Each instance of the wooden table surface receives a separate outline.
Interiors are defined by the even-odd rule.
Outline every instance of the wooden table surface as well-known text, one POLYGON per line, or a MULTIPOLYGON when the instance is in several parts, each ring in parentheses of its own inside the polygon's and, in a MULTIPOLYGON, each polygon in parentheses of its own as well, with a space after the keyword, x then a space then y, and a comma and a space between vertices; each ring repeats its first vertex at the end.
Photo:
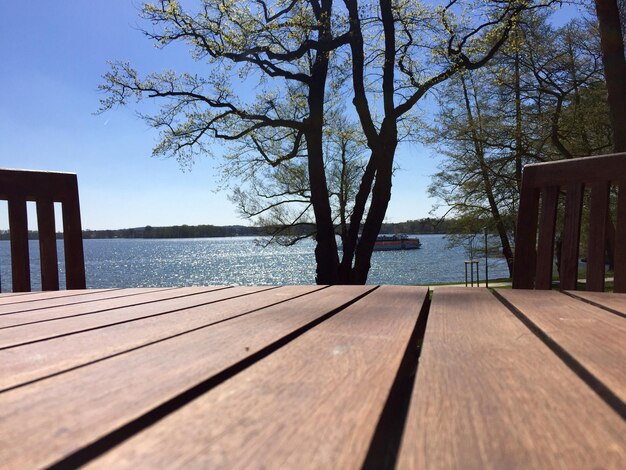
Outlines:
POLYGON ((86 290, 0 295, 0 468, 58 467, 133 468, 201 467, 206 468, 626 468, 626 294, 610 294, 470 288, 440 288, 430 297, 427 288, 400 286, 268 286, 86 290))

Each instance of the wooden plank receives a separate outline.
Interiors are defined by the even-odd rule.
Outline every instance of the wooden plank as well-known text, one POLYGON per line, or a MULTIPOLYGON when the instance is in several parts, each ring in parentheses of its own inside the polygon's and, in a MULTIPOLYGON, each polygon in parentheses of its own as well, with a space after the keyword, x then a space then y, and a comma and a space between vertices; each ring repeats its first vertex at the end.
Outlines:
MULTIPOLYGON (((6 327, 34 321, 41 321, 68 316, 68 312, 63 309, 71 305, 88 304, 94 302, 108 301, 114 299, 128 298, 128 304, 140 303, 143 295, 147 295, 161 291, 174 290, 171 288, 132 288, 120 290, 110 290, 80 295, 55 297, 38 300, 26 301, 0 305, 0 328, 6 327), (47 311, 56 307, 64 307, 54 310, 47 311)), ((102 308, 101 303, 96 306, 102 308)), ((77 292, 86 292, 84 289, 77 292)))
POLYGON ((626 319, 561 293, 552 291, 520 295, 520 292, 498 289, 498 294, 516 308, 521 314, 547 337, 562 349, 622 401, 626 402, 626 351, 624 347, 626 341, 626 319))
POLYGON ((608 181, 601 183, 596 183, 591 186, 591 193, 587 258, 586 291, 604 291, 605 266, 606 230, 609 212, 609 207, 610 185, 608 181))
POLYGON ((384 286, 273 354, 142 432, 129 439, 93 463, 95 467, 114 468, 122 464, 132 466, 139 463, 148 467, 177 467, 186 465, 191 454, 196 466, 206 468, 361 468, 366 458, 371 441, 418 318, 426 293, 425 289, 395 286, 384 286), (202 425, 208 419, 211 426, 202 425))
POLYGON ((8 201, 8 213, 10 232, 10 237, 12 273, 12 290, 15 292, 27 292, 31 290, 30 271, 30 264, 28 240, 27 211, 26 203, 25 199, 13 198, 8 201))
MULTIPOLYGON (((467 468, 622 468, 626 454, 626 422, 493 296, 485 289, 456 289, 435 290, 432 302, 397 468, 404 469, 467 468)), ((513 291, 531 295, 530 291, 513 291)))
POLYGON ((38 225, 38 233, 40 252, 40 262, 42 290, 46 291, 53 290, 59 290, 59 285, 58 262, 56 240, 56 233, 54 211, 54 203, 50 200, 38 200, 36 204, 38 225))
POLYGON ((0 459, 5 467, 11 468, 47 466, 110 434, 109 441, 116 436, 115 431, 131 422, 139 420, 149 412, 156 414, 174 403, 191 390, 200 393, 212 387, 219 377, 228 377, 229 372, 259 359, 291 335, 314 324, 371 289, 365 286, 336 286, 287 302, 120 355, 44 380, 0 394, 0 420, 4 429, 11 430, 2 436, 3 441, 0 447, 0 459))
POLYGON ((29 201, 35 201, 40 198, 44 198, 51 199, 58 202, 71 195, 72 181, 76 181, 76 175, 72 173, 68 173, 45 171, 22 170, 6 169, 0 169, 0 199, 7 200, 17 195, 29 201))
POLYGON ((539 187, 550 185, 566 186, 571 184, 582 183, 590 183, 609 181, 623 176, 626 166, 626 153, 579 158, 549 162, 532 164, 525 166, 524 171, 532 169, 535 173, 534 183, 539 187))
POLYGON ((108 288, 106 289, 72 290, 54 291, 19 292, 15 293, 4 293, 0 294, 0 305, 5 305, 15 303, 22 303, 38 301, 39 300, 64 297, 70 297, 78 295, 94 294, 99 292, 119 290, 120 289, 114 289, 108 288))
POLYGON ((626 294, 622 293, 602 293, 578 291, 573 291, 568 293, 568 294, 579 298, 585 301, 590 302, 598 306, 612 311, 621 315, 626 316, 626 294))
POLYGON ((621 180, 619 183, 616 223, 616 239, 614 257, 614 292, 619 293, 626 293, 626 180, 621 180))
POLYGON ((533 186, 533 173, 528 171, 524 171, 519 207, 516 235, 513 277, 513 287, 520 289, 532 289, 534 286, 534 277, 536 262, 536 247, 537 225, 540 191, 533 186))
POLYGON ((559 186, 551 186, 542 189, 541 194, 541 202, 542 200, 539 228, 535 282, 535 289, 550 289, 552 284, 552 278, 554 259, 555 227, 559 194, 559 186))
POLYGON ((18 296, 25 295, 29 295, 32 293, 30 292, 0 292, 0 300, 1 300, 5 298, 18 296))
POLYGON ((115 324, 128 322, 155 315, 159 315, 172 311, 193 306, 200 305, 205 302, 211 302, 239 295, 231 289, 207 288, 203 290, 192 288, 181 288, 156 292, 134 298, 119 298, 85 304, 79 304, 67 307, 56 307, 43 313, 37 311, 18 314, 22 319, 31 318, 31 323, 0 329, 0 348, 7 348, 35 341, 40 341, 59 336, 75 334, 82 331, 109 326, 115 324), (47 315, 46 321, 36 321, 40 315, 47 315))
POLYGON ((572 184, 567 187, 566 192, 565 215, 564 214, 565 221, 562 236, 562 245, 560 271, 560 286, 561 290, 575 290, 577 286, 580 232, 582 213, 582 206, 584 189, 584 185, 580 184, 572 184))
POLYGON ((215 296, 239 295, 220 301, 219 305, 203 305, 173 312, 168 314, 81 333, 30 344, 15 348, 0 350, 0 391, 67 370, 120 353, 208 326, 227 319, 286 301, 292 298, 310 293, 321 288, 321 286, 290 286, 277 289, 270 289, 259 287, 240 287, 226 291, 215 292, 215 296))

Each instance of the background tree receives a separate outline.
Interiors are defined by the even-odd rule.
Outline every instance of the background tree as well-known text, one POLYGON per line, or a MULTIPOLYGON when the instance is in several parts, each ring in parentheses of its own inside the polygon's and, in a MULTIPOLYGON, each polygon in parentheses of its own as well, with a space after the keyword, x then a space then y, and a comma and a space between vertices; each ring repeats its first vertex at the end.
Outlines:
POLYGON ((509 42, 486 68, 462 74, 442 88, 439 100, 438 125, 431 128, 429 140, 445 158, 429 190, 448 210, 455 219, 455 231, 463 233, 487 226, 498 235, 501 249, 511 273, 513 268, 513 243, 521 178, 521 167, 527 163, 598 154, 612 145, 601 64, 597 30, 593 24, 576 20, 560 28, 551 27, 546 14, 526 14, 520 20, 509 42))
POLYGON ((398 143, 398 124, 430 90, 464 70, 475 70, 487 64, 506 41, 520 13, 554 2, 464 2, 452 0, 443 6, 429 9, 422 4, 406 1, 393 3, 389 0, 379 0, 379 19, 363 21, 358 2, 354 0, 344 0, 350 20, 353 100, 371 155, 356 200, 350 224, 350 234, 344 248, 344 255, 340 269, 341 281, 362 283, 366 281, 375 240, 382 224, 391 195, 393 163, 398 143), (374 119, 369 102, 374 95, 382 101, 381 119, 374 119), (370 208, 365 216, 364 205, 371 192, 370 208), (364 37, 381 38, 365 45, 364 37), (362 227, 362 235, 357 242, 357 234, 362 227))
MULTIPOLYGON (((315 221, 311 206, 310 185, 306 169, 306 154, 301 154, 294 158, 275 166, 267 165, 256 148, 249 148, 245 144, 238 147, 238 151, 227 156, 225 171, 239 183, 230 195, 241 215, 252 220, 258 225, 270 228, 273 236, 267 243, 274 241, 287 245, 291 245, 304 238, 314 236, 316 231, 315 221)), ((335 112, 326 122, 324 130, 324 164, 329 192, 333 221, 338 235, 344 244, 348 231, 348 221, 351 215, 354 202, 354 197, 363 174, 365 163, 365 146, 360 129, 341 112, 335 112)))
MULTIPOLYGON (((185 11, 177 1, 163 1, 144 5, 142 17, 153 25, 153 30, 144 32, 161 47, 180 41, 191 46, 192 58, 207 65, 207 74, 175 73, 171 71, 141 77, 129 64, 115 63, 105 77, 103 109, 126 103, 130 97, 160 99, 160 113, 144 116, 149 124, 161 130, 162 139, 153 153, 175 157, 184 162, 209 151, 214 139, 247 144, 276 172, 267 173, 269 194, 276 188, 271 185, 291 177, 308 186, 308 198, 315 223, 317 283, 366 283, 375 239, 381 227, 390 200, 395 153, 402 135, 401 127, 419 101, 436 86, 461 71, 477 69, 485 65, 505 43, 521 12, 555 3, 557 0, 518 0, 495 2, 452 0, 441 6, 402 0, 359 1, 344 0, 342 7, 331 0, 257 0, 244 4, 230 0, 203 0, 195 11, 185 11), (352 206, 340 260, 335 237, 335 226, 325 158, 324 127, 329 86, 344 86, 343 96, 351 96, 369 154, 352 206), (243 90, 259 90, 253 99, 243 90)), ((261 177, 258 167, 249 169, 261 177)), ((298 198, 294 204, 308 204, 298 198)))
MULTIPOLYGON (((270 167, 276 167, 305 154, 310 203, 316 222, 316 245, 317 281, 321 283, 336 283, 337 251, 323 157, 323 137, 324 107, 331 51, 348 40, 347 31, 334 36, 332 0, 279 2, 271 4, 262 0, 243 4, 230 0, 203 0, 195 11, 185 11, 177 1, 164 0, 143 5, 142 17, 153 25, 153 30, 143 32, 161 48, 175 42, 184 42, 191 46, 191 53, 194 60, 207 64, 207 73, 203 75, 173 72, 153 73, 144 78, 127 63, 114 63, 101 88, 108 94, 101 104, 103 110, 118 104, 125 104, 130 97, 160 99, 161 111, 154 115, 143 115, 150 125, 161 130, 161 141, 154 149, 153 154, 175 157, 183 162, 192 160, 195 156, 210 153, 210 144, 216 140, 244 143, 255 149, 270 167), (258 89, 254 97, 243 90, 258 89)), ((297 170, 294 163, 285 173, 297 170)))

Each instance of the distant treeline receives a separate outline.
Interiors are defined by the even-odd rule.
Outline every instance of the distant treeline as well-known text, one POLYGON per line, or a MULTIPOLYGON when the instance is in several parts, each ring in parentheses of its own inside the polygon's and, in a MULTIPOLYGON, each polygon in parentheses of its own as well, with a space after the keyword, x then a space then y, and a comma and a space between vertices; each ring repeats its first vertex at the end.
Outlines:
POLYGON ((424 218, 422 219, 412 220, 396 223, 384 223, 381 229, 381 233, 395 233, 418 234, 447 234, 453 225, 454 221, 450 220, 443 220, 435 218, 424 218))
MULTIPOLYGON (((246 236, 263 236, 270 235, 275 231, 274 227, 232 225, 226 226, 202 225, 193 226, 187 225, 160 227, 148 226, 143 227, 105 230, 83 230, 83 239, 106 239, 117 238, 142 239, 200 238, 246 236)), ((397 223, 387 223, 382 226, 381 233, 437 234, 445 234, 451 225, 450 221, 431 218, 425 218, 397 223)), ((0 240, 9 240, 9 230, 1 230, 0 235, 0 240)), ((38 239, 37 231, 29 231, 29 239, 38 239)), ((57 233, 57 238, 62 238, 62 233, 57 233)), ((297 232, 303 232, 307 228, 302 228, 297 232)))
POLYGON ((158 227, 148 226, 143 227, 111 230, 83 230, 83 239, 124 238, 160 239, 179 238, 206 238, 221 237, 244 236, 261 236, 267 234, 267 229, 263 227, 245 226, 238 225, 226 226, 202 225, 193 226, 185 225, 158 227))

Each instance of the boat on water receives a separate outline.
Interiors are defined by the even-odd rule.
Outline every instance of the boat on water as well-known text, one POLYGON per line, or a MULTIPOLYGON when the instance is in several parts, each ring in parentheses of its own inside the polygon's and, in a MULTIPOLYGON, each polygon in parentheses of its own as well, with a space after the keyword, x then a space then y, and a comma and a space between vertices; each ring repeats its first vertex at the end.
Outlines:
POLYGON ((421 248, 421 243, 419 238, 410 237, 405 234, 379 234, 374 245, 374 251, 406 250, 417 249, 421 248))
MULTIPOLYGON (((421 248, 421 243, 419 238, 409 236, 405 234, 378 234, 373 250, 374 251, 408 250, 421 248)), ((338 249, 343 251, 343 246, 339 244, 338 249)))

